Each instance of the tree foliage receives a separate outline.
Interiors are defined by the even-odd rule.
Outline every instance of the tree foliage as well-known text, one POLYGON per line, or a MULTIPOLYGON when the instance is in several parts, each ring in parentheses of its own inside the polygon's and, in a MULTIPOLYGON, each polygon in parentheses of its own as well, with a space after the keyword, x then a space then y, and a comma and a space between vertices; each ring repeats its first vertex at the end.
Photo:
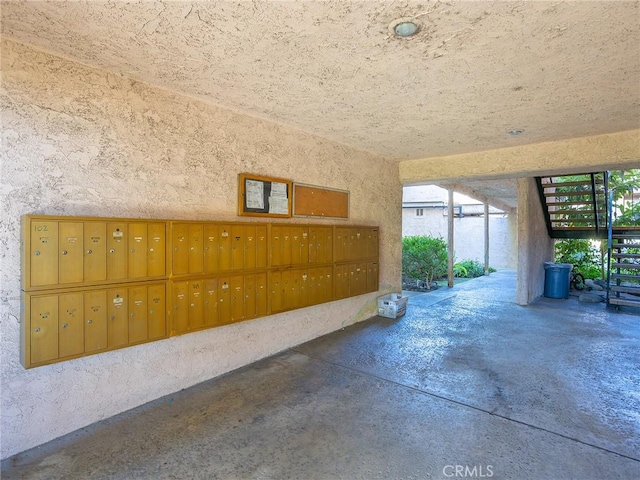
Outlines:
POLYGON ((402 262, 403 274, 415 280, 425 281, 429 289, 434 279, 446 275, 447 271, 447 244, 444 239, 427 236, 410 236, 403 238, 403 247, 402 262))
POLYGON ((587 278, 602 278, 601 260, 600 251, 590 240, 584 239, 568 239, 555 242, 555 261, 559 263, 565 263, 575 265, 575 271, 583 274, 587 278))
POLYGON ((613 224, 616 226, 636 226, 640 225, 640 205, 624 198, 628 196, 632 196, 634 192, 640 185, 640 169, 632 169, 628 170, 623 170, 611 171, 609 179, 609 188, 613 194, 614 211, 613 213, 614 219, 613 224))
MULTIPOLYGON (((588 240, 577 240, 573 239, 557 241, 555 247, 555 257, 557 262, 570 263, 576 266, 575 271, 581 273, 587 278, 604 278, 606 271, 606 254, 607 246, 606 242, 601 242, 600 250, 588 240)), ((640 226, 640 203, 634 203, 629 200, 625 200, 625 196, 629 198, 640 185, 640 169, 632 169, 628 170, 619 170, 611 171, 609 177, 609 188, 613 202, 613 226, 640 226)), ((567 177, 567 180, 580 180, 585 176, 567 177)))

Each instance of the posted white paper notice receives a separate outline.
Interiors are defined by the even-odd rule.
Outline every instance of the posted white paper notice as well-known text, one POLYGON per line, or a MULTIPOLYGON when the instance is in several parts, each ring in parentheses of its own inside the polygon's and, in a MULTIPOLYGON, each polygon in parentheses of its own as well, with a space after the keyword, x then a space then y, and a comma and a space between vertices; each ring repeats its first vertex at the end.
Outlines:
POLYGON ((272 182, 271 185, 271 190, 269 200, 269 213, 276 214, 288 214, 289 212, 288 208, 287 185, 286 183, 272 182))
POLYGON ((262 181, 258 181, 246 179, 245 187, 246 203, 246 208, 251 209, 257 209, 261 210, 264 209, 264 184, 262 181))

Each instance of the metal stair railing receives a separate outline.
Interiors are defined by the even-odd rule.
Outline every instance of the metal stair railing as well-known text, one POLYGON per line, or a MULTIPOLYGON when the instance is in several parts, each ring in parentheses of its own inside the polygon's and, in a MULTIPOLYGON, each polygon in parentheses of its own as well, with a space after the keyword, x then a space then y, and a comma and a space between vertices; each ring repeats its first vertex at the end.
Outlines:
POLYGON ((561 175, 542 177, 536 177, 536 183, 549 236, 556 239, 565 238, 605 238, 608 214, 607 209, 608 186, 606 178, 606 172, 593 172, 588 174, 570 175, 561 175), (562 181, 566 177, 584 178, 580 180, 569 179, 562 181))

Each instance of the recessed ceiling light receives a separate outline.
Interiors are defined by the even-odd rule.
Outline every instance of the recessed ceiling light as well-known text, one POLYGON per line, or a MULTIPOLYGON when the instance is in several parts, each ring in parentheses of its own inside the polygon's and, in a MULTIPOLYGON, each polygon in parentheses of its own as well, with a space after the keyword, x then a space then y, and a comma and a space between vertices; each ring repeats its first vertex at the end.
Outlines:
POLYGON ((418 25, 413 22, 409 21, 404 21, 406 22, 401 22, 395 25, 394 29, 395 35, 402 37, 409 37, 416 34, 418 31, 418 25))
POLYGON ((511 129, 513 130, 508 130, 507 133, 512 136, 517 136, 525 132, 524 131, 523 129, 511 129))
POLYGON ((414 19, 410 17, 405 17, 403 18, 399 18, 393 21, 389 26, 389 32, 393 35, 397 37, 403 38, 407 38, 411 37, 417 33, 420 29, 419 23, 416 23, 414 19))

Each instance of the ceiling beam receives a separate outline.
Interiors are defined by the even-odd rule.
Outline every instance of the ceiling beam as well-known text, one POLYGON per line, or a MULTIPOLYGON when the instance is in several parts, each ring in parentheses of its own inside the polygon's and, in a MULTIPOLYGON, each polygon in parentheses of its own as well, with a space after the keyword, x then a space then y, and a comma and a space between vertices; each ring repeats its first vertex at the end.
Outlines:
POLYGON ((437 184, 442 188, 460 193, 504 211, 508 213, 513 213, 517 208, 517 206, 512 205, 505 201, 498 198, 492 197, 472 188, 462 184, 453 182, 445 182, 437 184))
POLYGON ((430 183, 449 181, 460 182, 466 179, 485 179, 517 178, 550 175, 584 173, 607 170, 640 168, 640 129, 628 131, 506 148, 447 156, 407 160, 399 163, 399 177, 403 185, 430 183))

